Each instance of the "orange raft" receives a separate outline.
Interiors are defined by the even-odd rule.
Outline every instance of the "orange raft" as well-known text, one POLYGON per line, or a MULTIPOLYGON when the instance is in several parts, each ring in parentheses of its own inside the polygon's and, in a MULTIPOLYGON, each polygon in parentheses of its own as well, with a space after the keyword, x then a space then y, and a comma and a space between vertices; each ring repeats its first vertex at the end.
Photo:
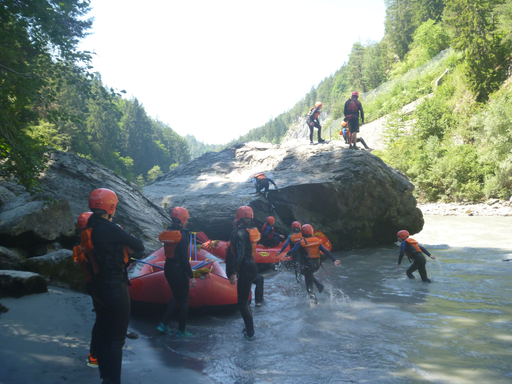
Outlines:
MULTIPOLYGON (((256 247, 255 262, 260 265, 265 264, 269 265, 291 260, 291 258, 286 256, 286 254, 290 249, 288 245, 281 254, 277 255, 277 254, 281 249, 285 242, 281 242, 280 244, 274 247, 266 247, 260 244, 256 247)), ((225 260, 229 242, 217 240, 211 240, 202 232, 197 233, 197 238, 202 244, 202 248, 223 260, 225 260)), ((316 231, 313 236, 322 239, 322 244, 329 252, 332 249, 332 245, 322 231, 316 231)))
MULTIPOLYGON (((236 285, 231 285, 224 270, 216 257, 201 249, 190 263, 192 268, 208 259, 209 262, 201 267, 205 273, 196 279, 197 283, 195 287, 191 287, 189 293, 189 307, 194 308, 230 306, 237 304, 237 292, 236 285)), ((131 265, 128 271, 128 277, 131 284, 128 288, 131 300, 137 302, 141 302, 159 304, 167 304, 173 297, 172 292, 165 277, 163 268, 165 263, 164 247, 157 250, 144 259, 131 265)))

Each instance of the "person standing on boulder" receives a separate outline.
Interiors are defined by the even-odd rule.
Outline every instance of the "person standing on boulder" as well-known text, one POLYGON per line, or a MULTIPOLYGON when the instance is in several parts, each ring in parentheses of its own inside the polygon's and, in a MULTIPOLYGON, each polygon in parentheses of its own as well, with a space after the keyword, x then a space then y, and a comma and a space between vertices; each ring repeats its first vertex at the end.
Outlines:
POLYGON ((426 268, 426 259, 423 253, 435 260, 437 258, 431 255, 423 246, 419 245, 417 241, 409 237, 409 232, 405 230, 402 230, 397 233, 397 240, 401 243, 401 247, 398 262, 398 268, 400 268, 402 259, 405 253, 412 264, 406 272, 407 276, 412 279, 415 278, 413 274, 417 269, 423 282, 431 283, 431 280, 428 278, 426 268))
POLYGON ((254 259, 256 251, 257 243, 261 237, 258 229, 253 226, 252 221, 254 214, 252 208, 248 206, 240 206, 236 213, 237 226, 230 236, 230 244, 226 256, 226 273, 232 285, 237 284, 238 306, 241 314, 244 321, 245 327, 242 332, 245 339, 252 341, 255 333, 252 313, 249 304, 249 297, 251 292, 252 284, 258 276, 258 269, 254 259))
POLYGON ((95 330, 92 335, 91 345, 95 345, 100 375, 104 383, 120 384, 123 348, 127 331, 130 315, 130 299, 127 286, 128 282, 126 267, 129 261, 128 252, 136 252, 145 250, 142 241, 125 231, 118 225, 110 222, 115 213, 118 200, 116 195, 112 190, 100 188, 92 191, 89 197, 89 207, 93 213, 88 219, 86 228, 82 234, 82 246, 89 243, 90 247, 88 255, 96 266, 96 273, 92 276, 90 286, 90 293, 93 299, 96 312, 95 330))
POLYGON ((157 328, 161 333, 171 334, 170 322, 175 309, 179 304, 179 312, 178 316, 179 328, 176 335, 178 337, 185 337, 193 335, 193 333, 185 330, 188 313, 189 290, 190 284, 195 288, 196 282, 189 261, 188 252, 190 241, 190 232, 186 229, 189 217, 189 213, 184 207, 175 207, 171 212, 172 225, 159 235, 159 239, 164 245, 164 250, 166 258, 164 269, 164 274, 172 292, 173 296, 167 307, 161 322, 157 328))
POLYGON ((319 101, 315 103, 315 107, 311 108, 306 118, 306 123, 310 131, 310 144, 314 144, 313 139, 314 128, 317 128, 318 136, 318 143, 322 143, 326 141, 322 139, 321 134, 322 128, 319 121, 320 110, 321 110, 323 104, 319 101))
POLYGON ((350 99, 346 101, 344 108, 345 119, 348 123, 351 134, 350 133, 349 149, 358 149, 356 145, 357 141, 357 134, 359 131, 360 124, 359 123, 359 111, 361 115, 361 125, 364 124, 364 113, 362 105, 358 99, 359 95, 358 91, 354 91, 350 99))

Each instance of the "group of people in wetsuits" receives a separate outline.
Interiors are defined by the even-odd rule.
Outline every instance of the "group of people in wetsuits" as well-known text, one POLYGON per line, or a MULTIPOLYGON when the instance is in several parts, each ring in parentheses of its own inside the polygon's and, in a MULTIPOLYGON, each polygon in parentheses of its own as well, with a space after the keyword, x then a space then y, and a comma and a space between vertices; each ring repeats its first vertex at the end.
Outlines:
MULTIPOLYGON (((79 216, 77 226, 81 232, 79 244, 73 249, 75 261, 82 266, 86 280, 86 290, 92 298, 96 318, 92 331, 89 355, 86 362, 89 366, 98 367, 103 384, 120 384, 122 356, 130 315, 130 299, 127 287, 129 283, 126 270, 130 260, 130 255, 145 250, 142 241, 112 222, 118 201, 116 194, 108 189, 101 188, 93 191, 88 198, 90 211, 79 216)), ((250 206, 241 206, 237 211, 226 257, 226 273, 232 285, 237 285, 238 305, 244 323, 243 336, 248 340, 253 340, 255 332, 253 318, 249 300, 252 284, 256 284, 256 302, 262 303, 263 283, 254 259, 257 245, 261 238, 260 232, 253 224, 254 212, 250 206)), ((184 207, 175 207, 171 212, 171 224, 158 238, 164 245, 165 257, 164 274, 173 294, 173 299, 169 302, 162 320, 157 328, 160 332, 170 334, 171 330, 169 323, 175 311, 179 310, 177 338, 194 335, 185 329, 188 311, 189 286, 196 284, 188 258, 188 249, 190 242, 190 233, 187 229, 189 213, 184 207)), ((314 235, 314 228, 309 224, 301 225, 297 220, 291 224, 291 231, 279 253, 283 252, 289 245, 296 276, 304 275, 306 288, 311 303, 317 304, 314 285, 320 293, 324 287, 313 275, 321 266, 320 251, 330 258, 337 267, 339 263, 314 235)), ((401 243, 398 267, 405 254, 413 263, 406 273, 409 278, 414 278, 413 272, 418 270, 423 281, 429 282, 426 271, 424 254, 435 259, 427 250, 410 237, 406 230, 398 231, 397 238, 401 243)), ((269 216, 261 231, 268 240, 278 239, 277 245, 285 238, 280 235, 274 236, 274 218, 269 216)))

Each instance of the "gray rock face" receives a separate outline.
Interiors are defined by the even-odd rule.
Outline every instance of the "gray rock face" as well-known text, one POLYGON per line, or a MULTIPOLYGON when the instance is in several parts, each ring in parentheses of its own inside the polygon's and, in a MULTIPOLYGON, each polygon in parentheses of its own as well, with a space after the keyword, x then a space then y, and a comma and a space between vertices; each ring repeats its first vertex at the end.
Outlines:
POLYGON ((0 246, 0 269, 5 270, 22 270, 25 262, 25 258, 18 252, 16 250, 10 249, 0 246))
POLYGON ((208 153, 159 177, 144 188, 144 193, 154 202, 164 207, 169 212, 176 206, 182 206, 188 209, 191 215, 191 230, 202 230, 213 239, 228 239, 237 208, 243 205, 250 205, 255 213, 255 222, 259 227, 269 214, 269 203, 262 197, 254 195, 253 174, 263 171, 278 184, 280 190, 269 194, 275 205, 276 228, 281 233, 288 233, 292 221, 299 220, 302 224, 309 223, 316 229, 324 231, 336 248, 374 245, 378 243, 389 243, 396 240, 396 231, 407 228, 411 233, 418 233, 423 227, 423 217, 412 194, 414 187, 407 177, 387 165, 379 158, 365 151, 349 150, 340 142, 313 146, 294 141, 278 145, 254 142, 239 144, 217 153, 208 153))
MULTIPOLYGON (((52 153, 47 169, 41 176, 41 184, 44 189, 44 193, 34 196, 24 192, 0 208, 0 240, 7 240, 11 243, 19 242, 23 233, 30 234, 30 241, 34 247, 37 243, 52 243, 60 240, 67 248, 75 239, 76 218, 82 213, 89 211, 88 198, 91 191, 97 188, 109 188, 117 194, 119 201, 114 218, 124 229, 141 239, 149 251, 160 247, 157 237, 169 221, 167 214, 161 207, 155 205, 140 192, 137 186, 104 167, 94 162, 69 153, 56 151, 52 153), (46 201, 57 201, 57 204, 51 204, 46 201)), ((12 192, 16 190, 12 183, 2 182, 3 186, 12 192)), ((30 253, 30 257, 38 253, 30 253)))
POLYGON ((37 274, 29 272, 14 271, 8 270, 0 270, 0 294, 18 297, 30 294, 47 292, 47 284, 45 278, 37 274))

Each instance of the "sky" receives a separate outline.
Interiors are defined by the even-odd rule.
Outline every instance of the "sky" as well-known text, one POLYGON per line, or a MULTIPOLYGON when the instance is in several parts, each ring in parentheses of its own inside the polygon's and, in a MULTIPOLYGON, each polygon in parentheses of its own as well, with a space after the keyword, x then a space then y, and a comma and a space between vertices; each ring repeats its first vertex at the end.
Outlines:
POLYGON ((348 1, 344 0, 251 0, 149 0, 145 2, 128 0, 91 0, 92 10, 88 16, 95 18, 91 32, 82 42, 79 49, 95 52, 92 64, 106 86, 126 91, 126 98, 136 98, 144 107, 148 115, 167 124, 180 135, 192 134, 200 141, 209 144, 224 144, 264 124, 272 118, 290 109, 324 78, 333 74, 347 61, 354 42, 380 41, 384 35, 385 0, 348 1))

